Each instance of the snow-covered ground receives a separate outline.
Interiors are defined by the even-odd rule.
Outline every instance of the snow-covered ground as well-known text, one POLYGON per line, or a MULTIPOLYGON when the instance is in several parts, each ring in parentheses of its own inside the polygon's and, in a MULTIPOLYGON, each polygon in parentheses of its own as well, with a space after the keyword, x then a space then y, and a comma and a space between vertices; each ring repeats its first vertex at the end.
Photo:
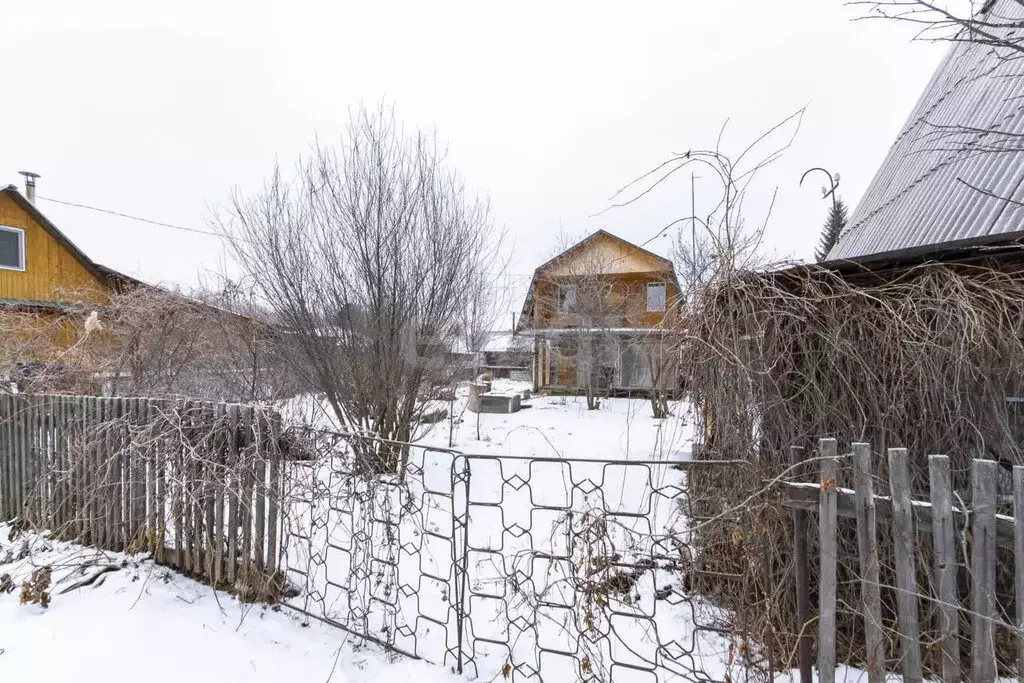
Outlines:
POLYGON ((10 593, 0 593, 0 681, 38 681, 46 683, 106 683, 119 680, 137 680, 156 683, 252 681, 269 683, 319 681, 335 683, 385 683, 414 680, 418 683, 441 683, 461 680, 443 669, 424 662, 389 656, 375 647, 363 647, 341 631, 315 622, 305 628, 286 610, 278 611, 258 605, 243 605, 234 598, 140 558, 102 552, 28 536, 32 551, 26 559, 14 560, 22 548, 22 539, 8 542, 9 527, 0 524, 0 575, 9 574, 16 588, 10 593), (19 603, 20 586, 37 566, 53 567, 49 608, 19 603), (102 583, 59 594, 62 590, 96 573, 104 564, 121 567, 101 577, 102 583))
MULTIPOLYGON (((686 486, 685 475, 670 464, 689 457, 692 421, 684 404, 675 405, 670 419, 653 420, 648 401, 607 398, 598 411, 587 411, 584 398, 535 397, 518 414, 477 416, 463 410, 464 396, 456 402, 456 420, 436 423, 419 441, 426 447, 454 447, 460 454, 415 448, 410 490, 396 494, 423 506, 396 526, 400 551, 391 566, 372 557, 389 553, 387 542, 359 552, 352 540, 352 520, 329 509, 339 503, 324 496, 291 518, 289 564, 312 571, 308 580, 289 577, 317 600, 291 602, 342 622, 351 618, 353 607, 365 609, 364 628, 390 640, 434 663, 396 656, 333 627, 282 608, 246 605, 140 557, 103 553, 29 536, 31 553, 22 559, 24 538, 8 541, 9 528, 0 525, 0 575, 10 574, 14 591, 0 596, 0 680, 106 682, 124 675, 155 681, 316 681, 380 683, 413 679, 420 683, 467 680, 451 672, 453 556, 464 552, 452 513, 468 512, 467 653, 478 680, 529 680, 529 670, 542 666, 544 681, 578 680, 584 664, 600 677, 616 661, 615 683, 655 680, 627 667, 661 661, 677 674, 662 670, 657 680, 687 680, 690 667, 716 680, 743 678, 729 637, 694 627, 716 617, 715 607, 682 594, 677 573, 663 569, 645 571, 626 599, 614 598, 614 616, 595 614, 589 631, 614 629, 611 636, 564 656, 553 652, 577 648, 585 610, 549 606, 581 604, 574 590, 582 578, 571 567, 593 561, 587 545, 586 514, 610 514, 616 526, 606 536, 627 559, 651 556, 668 531, 676 534, 682 521, 674 500, 686 486), (19 604, 19 588, 37 566, 53 567, 50 607, 19 604), (91 585, 60 593, 105 565, 118 566, 91 585), (364 568, 365 591, 357 595, 339 589, 364 568), (469 485, 452 487, 452 472, 470 472, 469 485), (523 597, 541 593, 548 604, 527 604, 523 597), (536 553, 572 558, 545 564, 536 553), (311 551, 327 561, 303 566, 311 551), (510 575, 530 588, 509 590, 510 575), (673 599, 654 601, 656 592, 673 591, 673 599), (307 522, 322 512, 327 526, 307 522), (402 586, 416 586, 416 593, 404 594, 402 586), (394 603, 396 614, 380 608, 394 603)), ((297 473, 336 490, 330 461, 316 466, 296 465, 297 473)), ((498 381, 496 388, 510 390, 523 387, 498 381)), ((850 670, 844 680, 859 680, 860 672, 850 670)))
MULTIPOLYGON (((511 414, 479 414, 480 438, 477 438, 477 414, 463 410, 464 401, 456 402, 455 415, 462 421, 455 425, 454 448, 471 453, 515 455, 521 457, 568 457, 592 459, 676 460, 686 458, 692 447, 692 417, 687 403, 673 403, 673 416, 659 421, 653 418, 649 400, 623 398, 601 399, 600 410, 588 411, 585 398, 537 396, 530 399, 522 411, 511 414)), ((437 424, 420 442, 437 446, 449 446, 449 424, 446 420, 437 424)), ((491 391, 529 388, 530 384, 496 380, 491 391)))

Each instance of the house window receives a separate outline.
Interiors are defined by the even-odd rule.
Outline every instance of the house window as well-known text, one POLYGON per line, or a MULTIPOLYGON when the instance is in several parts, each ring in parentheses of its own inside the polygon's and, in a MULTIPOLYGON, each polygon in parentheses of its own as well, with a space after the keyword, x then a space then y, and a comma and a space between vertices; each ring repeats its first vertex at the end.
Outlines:
POLYGON ((575 307, 576 303, 577 286, 573 284, 568 285, 559 285, 558 290, 558 311, 562 313, 569 312, 575 307))
POLYGON ((24 233, 22 229, 4 226, 0 226, 0 269, 24 271, 25 267, 24 240, 24 233))
POLYGON ((647 312, 665 311, 666 305, 666 285, 663 283, 649 283, 647 286, 647 312))

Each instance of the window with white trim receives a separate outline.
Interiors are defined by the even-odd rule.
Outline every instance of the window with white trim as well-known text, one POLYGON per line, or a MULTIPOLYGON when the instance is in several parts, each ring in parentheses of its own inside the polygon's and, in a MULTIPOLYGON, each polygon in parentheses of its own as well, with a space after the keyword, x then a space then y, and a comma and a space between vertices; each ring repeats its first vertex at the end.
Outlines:
POLYGON ((558 285, 558 296, 557 303, 559 312, 564 313, 572 311, 576 305, 576 300, 577 286, 574 284, 558 285))
POLYGON ((0 269, 25 271, 24 229, 0 225, 0 269))
POLYGON ((665 283, 649 283, 647 286, 647 312, 654 312, 665 311, 666 307, 666 287, 665 283))

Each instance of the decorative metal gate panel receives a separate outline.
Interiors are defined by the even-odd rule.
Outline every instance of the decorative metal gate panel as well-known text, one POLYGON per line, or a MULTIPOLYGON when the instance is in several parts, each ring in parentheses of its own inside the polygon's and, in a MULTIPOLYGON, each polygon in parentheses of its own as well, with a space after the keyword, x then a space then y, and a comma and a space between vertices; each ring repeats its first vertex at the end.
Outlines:
POLYGON ((745 679, 751 664, 727 615, 689 590, 699 570, 699 552, 693 530, 691 470, 735 468, 742 464, 468 455, 449 450, 382 442, 341 434, 309 432, 297 436, 309 458, 290 465, 290 512, 287 522, 287 579, 298 593, 285 604, 306 616, 330 623, 395 651, 487 680, 536 681, 737 681, 745 679), (369 443, 401 449, 402 473, 365 477, 356 466, 357 452, 369 443))

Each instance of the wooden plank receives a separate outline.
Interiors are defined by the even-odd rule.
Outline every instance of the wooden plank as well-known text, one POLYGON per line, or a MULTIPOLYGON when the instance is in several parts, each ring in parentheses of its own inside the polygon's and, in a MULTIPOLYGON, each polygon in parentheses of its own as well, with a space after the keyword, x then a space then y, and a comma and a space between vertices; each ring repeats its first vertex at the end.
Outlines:
POLYGON ((77 533, 74 527, 74 506, 73 502, 74 482, 75 475, 72 450, 73 408, 74 397, 66 396, 61 399, 61 436, 62 462, 64 470, 64 476, 62 522, 65 529, 65 536, 69 541, 77 538, 77 533))
POLYGON ((57 440, 57 403, 53 395, 45 397, 46 409, 44 413, 46 424, 49 478, 49 482, 47 494, 48 502, 48 512, 49 528, 55 533, 59 533, 58 512, 59 496, 58 492, 59 462, 59 450, 57 440))
POLYGON ((25 462, 24 489, 24 513, 29 524, 34 526, 38 523, 37 500, 35 489, 37 470, 36 456, 37 450, 36 419, 35 402, 32 396, 25 396, 24 413, 25 462))
POLYGON ((12 471, 13 457, 13 446, 11 442, 9 431, 10 417, 9 402, 10 396, 6 394, 0 394, 0 521, 7 521, 13 518, 13 475, 12 471))
POLYGON ((125 402, 123 398, 113 397, 108 399, 111 413, 111 423, 109 431, 110 457, 113 468, 112 519, 112 527, 114 534, 113 547, 122 552, 130 542, 126 520, 128 517, 126 504, 128 500, 130 487, 126 483, 128 465, 125 444, 125 431, 124 427, 125 411, 125 402))
POLYGON ((12 399, 11 395, 3 394, 0 399, 0 449, 2 449, 3 467, 3 507, 1 521, 7 521, 13 519, 16 515, 16 507, 14 502, 15 478, 14 462, 15 458, 15 448, 12 436, 13 420, 11 405, 12 399))
POLYGON ((184 492, 184 480, 186 475, 184 470, 185 456, 185 445, 182 441, 182 430, 183 410, 181 406, 174 406, 172 414, 173 427, 177 427, 173 452, 171 456, 173 460, 173 503, 175 514, 175 566, 181 569, 187 569, 185 550, 186 498, 184 492))
POLYGON ((78 538, 83 539, 79 542, 88 544, 90 531, 88 519, 88 500, 86 494, 88 478, 88 450, 85 435, 87 420, 87 401, 85 396, 78 396, 75 401, 75 447, 74 451, 77 469, 76 488, 75 494, 76 500, 76 525, 78 538))
POLYGON ((919 682, 923 680, 920 646, 920 636, 915 559, 915 533, 907 450, 902 448, 889 448, 888 453, 889 476, 893 510, 894 551, 897 586, 898 624, 901 643, 901 668, 904 681, 919 682))
POLYGON ((14 430, 15 452, 15 464, 16 474, 15 487, 16 517, 24 519, 26 512, 26 488, 29 474, 27 468, 27 413, 25 409, 25 398, 19 394, 14 400, 14 430))
POLYGON ((146 504, 147 490, 145 441, 146 411, 147 402, 143 399, 136 398, 131 401, 132 467, 132 533, 136 545, 139 550, 145 549, 147 536, 146 532, 147 524, 146 504))
POLYGON ((226 533, 227 551, 227 561, 226 574, 229 585, 235 585, 237 577, 236 572, 238 561, 239 494, 239 486, 237 478, 239 454, 239 406, 230 404, 227 408, 228 440, 227 464, 230 478, 229 482, 228 509, 228 524, 226 533))
POLYGON ((67 455, 70 472, 68 483, 69 509, 69 534, 74 541, 81 543, 82 539, 82 529, 81 522, 82 512, 80 498, 81 474, 81 453, 79 447, 78 429, 79 409, 81 396, 68 397, 67 406, 67 455))
POLYGON ((1018 655, 1017 668, 1018 680, 1024 681, 1024 466, 1016 465, 1013 469, 1013 485, 1015 532, 1014 555, 1016 610, 1016 618, 1018 655))
POLYGON ((819 683, 835 683, 836 653, 836 604, 838 548, 837 537, 837 494, 838 478, 837 441, 833 439, 820 439, 819 445, 821 493, 819 507, 819 537, 820 555, 819 578, 819 616, 818 671, 819 683))
MULTIPOLYGON (((801 683, 812 683, 813 676, 812 665, 811 635, 808 629, 810 614, 809 575, 809 565, 807 549, 807 513, 803 510, 794 507, 791 511, 792 516, 795 580, 797 611, 798 665, 801 683)), ((794 476, 800 477, 802 469, 799 465, 803 460, 803 449, 798 447, 790 447, 790 461, 793 466, 794 476)))
POLYGON ((217 455, 219 451, 219 435, 216 430, 215 411, 214 404, 204 403, 202 416, 204 435, 204 449, 205 469, 203 502, 205 518, 204 529, 204 574, 209 581, 214 582, 216 573, 215 566, 216 557, 215 544, 215 536, 216 518, 215 511, 216 483, 220 476, 219 465, 217 461, 217 455))
POLYGON ((218 403, 214 410, 214 424, 217 436, 214 443, 215 449, 213 457, 217 467, 213 500, 214 506, 213 535, 213 582, 215 587, 221 586, 224 578, 225 539, 224 527, 225 507, 225 485, 226 453, 228 445, 228 435, 226 427, 226 407, 224 403, 218 403))
POLYGON ((205 513, 203 501, 206 477, 206 465, 204 461, 202 449, 204 437, 203 413, 202 404, 197 402, 189 402, 189 425, 190 439, 193 450, 189 452, 190 469, 194 474, 188 493, 192 504, 192 517, 193 521, 192 534, 192 572, 200 577, 203 572, 203 550, 205 543, 203 530, 205 513))
POLYGON ((54 413, 54 449, 56 478, 54 508, 55 522, 59 538, 66 538, 67 534, 65 513, 66 509, 66 489, 68 478, 66 455, 67 451, 65 441, 66 434, 65 421, 65 414, 66 402, 65 397, 51 397, 51 403, 54 413))
POLYGON ((19 478, 19 517, 25 519, 29 514, 29 496, 31 476, 31 466, 30 416, 28 400, 24 395, 19 395, 19 404, 17 409, 20 469, 19 478))
POLYGON ((103 480, 101 464, 102 452, 101 436, 102 414, 98 397, 88 397, 89 404, 87 440, 87 446, 89 457, 89 487, 86 492, 90 499, 90 507, 91 545, 102 545, 102 486, 103 480))
POLYGON ((864 621, 868 679, 869 683, 883 683, 885 667, 885 644, 882 630, 879 567, 876 532, 876 518, 872 474, 872 459, 871 446, 866 443, 853 443, 853 457, 855 481, 855 503, 857 511, 857 529, 863 617, 864 621))
MULTIPOLYGON (((785 490, 784 507, 795 507, 810 511, 818 511, 820 503, 820 488, 817 484, 809 485, 786 482, 780 482, 779 486, 785 490)), ((1012 549, 1014 540, 1014 521, 1009 515, 996 515, 996 545, 1012 549)), ((840 518, 856 519, 855 493, 851 490, 839 489, 838 494, 838 508, 837 513, 840 518)), ((892 515, 892 502, 889 496, 875 495, 876 517, 880 519, 890 519, 892 515)), ((928 524, 933 522, 932 506, 915 501, 914 507, 915 517, 919 523, 928 524)), ((965 518, 964 512, 955 504, 951 512, 959 527, 963 526, 965 518)))
POLYGON ((48 531, 52 529, 48 501, 48 493, 50 478, 49 445, 48 441, 46 411, 46 396, 36 396, 33 400, 35 408, 33 418, 33 424, 36 441, 34 461, 36 465, 35 492, 37 523, 39 527, 48 531))
POLYGON ((269 468, 267 494, 268 498, 267 527, 268 531, 266 569, 268 574, 273 574, 277 568, 277 564, 281 554, 279 546, 279 502, 281 491, 281 456, 279 448, 281 433, 281 422, 280 413, 271 410, 270 427, 269 468))
POLYGON ((254 426, 256 430, 253 455, 254 459, 254 484, 253 491, 255 500, 254 523, 253 558, 257 570, 262 571, 265 566, 266 520, 266 501, 267 489, 266 485, 267 467, 266 457, 269 451, 269 438, 270 426, 265 414, 261 411, 254 411, 254 426))
POLYGON ((11 477, 9 469, 11 451, 6 427, 7 423, 7 395, 0 392, 0 521, 6 521, 10 519, 10 500, 11 494, 10 489, 11 477))
POLYGON ((243 571, 243 582, 250 581, 252 576, 253 540, 253 489, 255 481, 254 471, 254 418, 252 406, 243 406, 241 413, 241 417, 244 428, 242 432, 243 437, 239 473, 239 478, 241 489, 240 520, 242 535, 241 541, 242 545, 241 555, 243 571))
POLYGON ((15 472, 14 491, 15 516, 21 518, 24 514, 24 487, 27 474, 25 469, 24 414, 24 400, 22 396, 12 396, 12 438, 14 445, 14 468, 15 472))
POLYGON ((59 510, 60 502, 60 474, 62 467, 60 460, 59 433, 59 398, 51 395, 46 398, 47 408, 47 426, 49 451, 50 473, 49 500, 49 513, 50 527, 56 535, 60 536, 59 510))
POLYGON ((979 682, 995 681, 996 677, 996 661, 994 645, 995 591, 996 559, 996 547, 994 541, 998 469, 995 461, 977 459, 972 462, 972 511, 973 515, 971 553, 972 591, 972 681, 979 682))
POLYGON ((30 407, 30 454, 32 470, 32 475, 30 481, 30 501, 33 517, 33 522, 37 528, 45 528, 46 524, 45 496, 47 471, 45 445, 42 432, 42 401, 40 397, 34 395, 29 397, 30 407))
POLYGON ((172 518, 168 510, 168 499, 166 471, 166 448, 165 439, 166 419, 163 407, 159 401, 149 400, 150 428, 154 431, 150 438, 152 445, 151 459, 154 468, 155 522, 154 532, 155 536, 157 562, 166 563, 166 544, 169 538, 167 532, 168 525, 172 518))
POLYGON ((107 535, 106 522, 107 518, 108 474, 104 442, 105 434, 105 405, 101 397, 95 397, 93 401, 93 413, 91 417, 92 437, 93 444, 91 449, 94 460, 92 467, 95 477, 93 488, 93 494, 95 505, 93 512, 95 520, 95 534, 93 544, 103 548, 107 546, 107 535))

